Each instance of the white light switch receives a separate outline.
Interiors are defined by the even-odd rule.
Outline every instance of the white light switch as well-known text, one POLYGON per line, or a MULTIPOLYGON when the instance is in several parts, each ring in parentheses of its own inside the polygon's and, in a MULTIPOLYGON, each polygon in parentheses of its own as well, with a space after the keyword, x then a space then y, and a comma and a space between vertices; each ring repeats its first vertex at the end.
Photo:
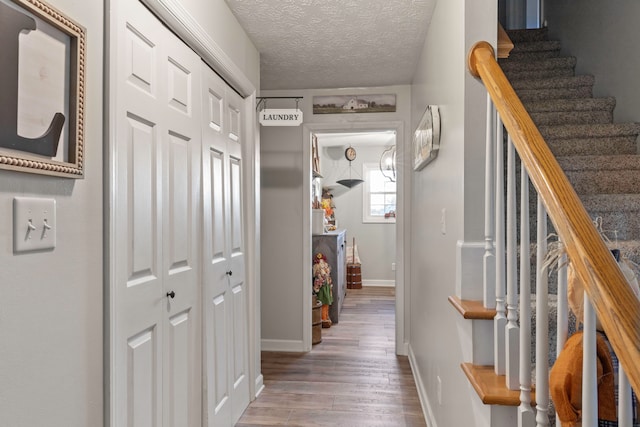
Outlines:
POLYGON ((56 199, 38 198, 14 197, 14 253, 45 250, 51 249, 55 248, 56 240, 56 199))

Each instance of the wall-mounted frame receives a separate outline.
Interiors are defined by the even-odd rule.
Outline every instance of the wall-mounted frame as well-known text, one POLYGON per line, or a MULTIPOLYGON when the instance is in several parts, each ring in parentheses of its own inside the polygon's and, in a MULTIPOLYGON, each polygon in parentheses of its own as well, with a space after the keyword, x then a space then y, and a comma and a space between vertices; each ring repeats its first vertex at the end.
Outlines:
POLYGON ((413 168, 417 171, 422 169, 430 162, 436 158, 440 147, 440 120, 439 107, 436 105, 428 105, 413 135, 413 168))
POLYGON ((0 36, 3 41, 0 51, 0 142, 0 168, 17 171, 75 178, 84 178, 84 137, 86 30, 81 26, 51 6, 39 0, 0 0, 0 36))

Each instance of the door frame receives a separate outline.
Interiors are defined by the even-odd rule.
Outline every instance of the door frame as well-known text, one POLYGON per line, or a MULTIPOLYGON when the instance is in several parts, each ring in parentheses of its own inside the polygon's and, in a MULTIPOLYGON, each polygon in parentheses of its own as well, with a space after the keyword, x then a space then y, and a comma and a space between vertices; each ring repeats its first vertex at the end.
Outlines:
MULTIPOLYGON (((260 300, 260 245, 259 226, 260 212, 259 135, 257 131, 257 115, 255 110, 257 89, 244 73, 180 3, 172 0, 140 0, 161 22, 166 25, 209 66, 217 73, 244 99, 243 108, 244 122, 242 126, 246 143, 243 147, 244 170, 243 177, 243 194, 245 228, 246 266, 248 325, 248 343, 250 399, 254 400, 264 387, 261 371, 260 300)), ((104 235, 105 254, 104 303, 104 369, 105 385, 104 402, 105 426, 115 427, 115 359, 116 291, 113 241, 116 236, 116 222, 112 210, 116 204, 116 183, 115 179, 117 146, 116 133, 116 71, 117 46, 112 37, 117 27, 115 20, 119 8, 126 8, 126 2, 138 0, 105 0, 106 33, 105 42, 105 95, 104 99, 106 144, 105 148, 104 235)))
MULTIPOLYGON (((398 215, 396 219, 396 253, 395 322, 395 341, 396 355, 408 355, 408 330, 404 322, 408 314, 407 310, 405 286, 406 278, 405 270, 406 266, 404 245, 407 240, 404 235, 409 213, 408 204, 408 190, 406 169, 404 165, 409 164, 406 160, 407 144, 404 133, 404 121, 382 121, 380 122, 322 123, 315 123, 303 124, 303 191, 303 199, 310 202, 303 204, 303 231, 302 248, 303 259, 312 259, 311 200, 312 173, 311 164, 311 135, 315 133, 366 132, 395 130, 396 134, 396 145, 398 164, 397 171, 397 199, 398 215)), ((302 303, 303 313, 303 345, 304 351, 310 351, 312 347, 312 315, 311 311, 312 267, 310 262, 303 265, 303 299, 302 303)))

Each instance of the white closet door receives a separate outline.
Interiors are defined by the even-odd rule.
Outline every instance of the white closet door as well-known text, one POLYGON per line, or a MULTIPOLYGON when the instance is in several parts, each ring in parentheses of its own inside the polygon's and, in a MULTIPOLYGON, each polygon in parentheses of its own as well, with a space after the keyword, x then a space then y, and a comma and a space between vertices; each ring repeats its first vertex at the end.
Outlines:
POLYGON ((242 100, 212 71, 203 64, 203 207, 204 211, 203 232, 203 266, 205 327, 205 375, 207 386, 206 411, 209 426, 231 426, 237 421, 249 403, 247 313, 242 201, 242 147, 241 122, 242 100))
POLYGON ((201 328, 202 324, 199 279, 199 236, 201 123, 200 108, 200 59, 137 1, 120 2, 116 17, 117 29, 113 34, 117 44, 116 67, 116 126, 115 185, 117 192, 113 214, 115 218, 115 258, 113 262, 116 285, 114 298, 116 319, 113 340, 115 358, 114 371, 115 389, 115 425, 142 427, 195 427, 201 425, 201 328))

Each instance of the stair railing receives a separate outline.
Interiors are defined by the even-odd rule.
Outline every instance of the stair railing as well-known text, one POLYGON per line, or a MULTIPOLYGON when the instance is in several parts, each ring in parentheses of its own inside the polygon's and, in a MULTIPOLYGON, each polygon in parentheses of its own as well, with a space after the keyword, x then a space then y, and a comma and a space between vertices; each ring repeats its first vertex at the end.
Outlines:
MULTIPOLYGON (((494 49, 488 42, 478 42, 470 49, 467 64, 471 73, 482 81, 488 91, 487 132, 487 156, 496 158, 486 160, 486 216, 496 219, 495 225, 485 221, 485 305, 497 311, 494 323, 495 369, 497 375, 505 375, 507 388, 520 390, 519 426, 548 425, 547 409, 549 400, 548 385, 547 271, 543 268, 542 260, 546 255, 547 214, 554 227, 576 274, 585 286, 583 393, 583 427, 597 426, 597 400, 595 334, 595 319, 597 315, 626 375, 620 373, 620 426, 631 426, 629 401, 630 389, 627 383, 640 392, 640 303, 635 295, 574 190, 495 59, 494 49), (536 339, 536 373, 535 412, 533 406, 530 360, 531 312, 529 284, 529 180, 537 192, 536 339), (518 307, 516 213, 515 174, 516 150, 521 163, 520 284, 520 307, 518 307), (503 165, 502 126, 508 131, 507 166, 503 165), (506 200, 503 172, 506 168, 506 200), (495 302, 486 300, 495 292, 495 302)), ((566 273, 561 260, 558 275, 558 308, 557 353, 561 350, 567 337, 566 273)))

